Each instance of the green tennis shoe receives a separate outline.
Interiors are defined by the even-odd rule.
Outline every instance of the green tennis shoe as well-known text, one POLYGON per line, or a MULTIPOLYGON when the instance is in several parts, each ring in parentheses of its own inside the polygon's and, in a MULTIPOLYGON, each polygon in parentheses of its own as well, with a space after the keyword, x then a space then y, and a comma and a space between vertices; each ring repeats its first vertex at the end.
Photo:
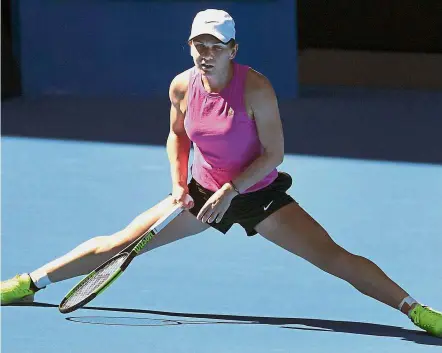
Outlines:
POLYGON ((431 334, 438 337, 442 337, 442 313, 435 310, 427 306, 422 305, 418 304, 410 311, 409 315, 413 323, 417 326, 421 328, 431 334))
POLYGON ((14 277, 8 280, 1 282, 1 305, 5 305, 20 302, 33 302, 34 298, 34 292, 31 288, 31 279, 29 274, 21 274, 14 277))

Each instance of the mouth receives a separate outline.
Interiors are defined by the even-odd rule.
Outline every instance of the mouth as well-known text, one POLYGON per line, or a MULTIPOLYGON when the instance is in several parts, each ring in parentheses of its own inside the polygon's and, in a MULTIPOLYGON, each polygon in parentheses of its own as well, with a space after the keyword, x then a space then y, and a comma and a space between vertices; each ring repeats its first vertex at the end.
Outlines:
POLYGON ((205 71, 213 69, 214 66, 210 64, 205 63, 201 63, 200 65, 203 70, 205 71))

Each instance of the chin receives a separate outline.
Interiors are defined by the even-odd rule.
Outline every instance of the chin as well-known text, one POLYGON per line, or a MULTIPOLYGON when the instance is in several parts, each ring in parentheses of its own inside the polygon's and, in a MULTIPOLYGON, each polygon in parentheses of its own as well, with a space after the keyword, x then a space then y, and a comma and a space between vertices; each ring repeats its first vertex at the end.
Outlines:
POLYGON ((202 68, 198 68, 199 72, 203 75, 209 77, 214 75, 215 74, 215 70, 214 69, 210 70, 206 70, 202 68))
POLYGON ((203 76, 210 77, 215 75, 215 73, 213 71, 209 72, 202 70, 200 70, 200 71, 203 76))

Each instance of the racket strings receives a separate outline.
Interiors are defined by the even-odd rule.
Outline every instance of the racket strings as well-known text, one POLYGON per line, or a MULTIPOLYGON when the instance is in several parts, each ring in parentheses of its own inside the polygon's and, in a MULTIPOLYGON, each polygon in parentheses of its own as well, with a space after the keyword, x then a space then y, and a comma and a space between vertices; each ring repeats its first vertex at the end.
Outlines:
POLYGON ((98 270, 91 276, 82 281, 69 298, 68 297, 63 306, 63 308, 67 308, 75 306, 97 290, 99 288, 118 270, 126 259, 129 254, 120 254, 122 255, 115 258, 108 262, 105 266, 98 270))

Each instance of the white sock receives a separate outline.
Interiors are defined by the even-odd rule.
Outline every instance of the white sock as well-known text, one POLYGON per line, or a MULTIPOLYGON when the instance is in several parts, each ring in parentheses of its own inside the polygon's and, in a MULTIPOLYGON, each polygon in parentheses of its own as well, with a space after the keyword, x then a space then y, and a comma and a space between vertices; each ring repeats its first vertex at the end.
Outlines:
MULTIPOLYGON (((400 311, 402 310, 402 306, 406 303, 407 303, 409 307, 410 307, 415 304, 419 304, 418 303, 415 299, 410 296, 404 298, 401 302, 398 307, 400 311)), ((410 314, 411 310, 409 310, 408 315, 410 318, 410 314)))
POLYGON ((30 276, 36 287, 40 289, 43 288, 52 283, 48 277, 46 272, 42 270, 37 270, 35 271, 30 273, 30 276))

